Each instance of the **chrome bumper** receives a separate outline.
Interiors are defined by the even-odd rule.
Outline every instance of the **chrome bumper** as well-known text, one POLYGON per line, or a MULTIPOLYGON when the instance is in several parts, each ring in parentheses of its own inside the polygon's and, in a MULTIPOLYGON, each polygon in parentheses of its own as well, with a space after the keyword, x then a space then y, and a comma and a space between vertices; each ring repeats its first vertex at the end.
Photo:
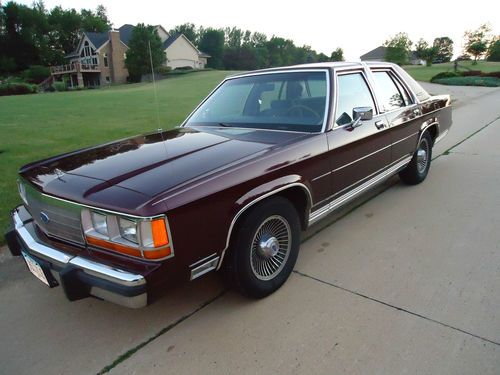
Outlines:
POLYGON ((68 299, 73 300, 83 298, 89 295, 131 308, 139 308, 147 305, 146 281, 144 276, 132 273, 90 260, 81 256, 71 255, 47 245, 37 235, 32 218, 23 205, 12 211, 12 221, 13 227, 6 235, 9 247, 14 255, 20 255, 21 250, 36 258, 42 260, 52 275, 64 289, 68 299))

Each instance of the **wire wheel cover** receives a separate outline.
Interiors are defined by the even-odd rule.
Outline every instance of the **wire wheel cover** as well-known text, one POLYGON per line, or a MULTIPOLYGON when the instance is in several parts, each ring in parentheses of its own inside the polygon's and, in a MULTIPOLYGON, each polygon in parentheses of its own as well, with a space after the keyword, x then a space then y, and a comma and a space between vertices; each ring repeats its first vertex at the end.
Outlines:
POLYGON ((261 280, 270 280, 280 273, 286 263, 289 256, 291 245, 291 230, 288 221, 284 218, 278 215, 274 215, 269 217, 260 225, 255 234, 251 245, 250 260, 252 270, 255 276, 261 280))

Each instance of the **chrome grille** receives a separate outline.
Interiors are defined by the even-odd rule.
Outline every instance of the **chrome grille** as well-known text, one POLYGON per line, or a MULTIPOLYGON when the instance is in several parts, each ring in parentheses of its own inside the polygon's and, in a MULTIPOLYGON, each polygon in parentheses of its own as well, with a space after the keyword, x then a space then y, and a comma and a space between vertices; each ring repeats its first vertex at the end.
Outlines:
POLYGON ((76 204, 64 201, 44 195, 26 183, 23 183, 25 189, 25 193, 27 204, 27 208, 36 223, 47 235, 70 241, 81 244, 85 243, 81 227, 81 208, 76 204))

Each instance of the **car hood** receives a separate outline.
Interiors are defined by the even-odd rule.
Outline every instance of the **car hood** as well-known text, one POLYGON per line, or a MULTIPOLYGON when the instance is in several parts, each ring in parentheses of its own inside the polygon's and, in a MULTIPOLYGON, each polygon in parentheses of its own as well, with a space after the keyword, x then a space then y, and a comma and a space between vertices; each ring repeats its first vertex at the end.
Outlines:
POLYGON ((148 134, 77 151, 27 165, 21 169, 20 174, 45 193, 87 204, 95 203, 107 208, 123 208, 129 212, 142 205, 153 197, 186 182, 194 180, 216 170, 228 168, 245 160, 253 158, 274 148, 279 147, 304 137, 302 133, 281 132, 240 128, 197 127, 199 128, 179 128, 165 132, 148 134))

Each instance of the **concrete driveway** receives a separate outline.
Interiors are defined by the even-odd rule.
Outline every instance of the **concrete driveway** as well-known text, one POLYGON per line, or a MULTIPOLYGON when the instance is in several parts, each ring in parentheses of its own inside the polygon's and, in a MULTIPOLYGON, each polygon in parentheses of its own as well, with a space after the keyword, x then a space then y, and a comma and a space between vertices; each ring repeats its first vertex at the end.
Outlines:
POLYGON ((49 290, 28 273, 22 260, 2 253, 0 257, 0 374, 94 374, 100 372, 150 374, 164 373, 195 374, 267 373, 350 374, 499 374, 500 363, 500 193, 500 89, 430 87, 429 92, 438 93, 450 91, 457 96, 453 127, 448 136, 434 149, 434 160, 427 180, 416 187, 404 186, 395 178, 312 228, 305 236, 295 271, 282 289, 264 300, 252 301, 226 290, 215 274, 169 292, 163 299, 145 309, 130 310, 92 299, 69 303, 59 289, 49 290))

